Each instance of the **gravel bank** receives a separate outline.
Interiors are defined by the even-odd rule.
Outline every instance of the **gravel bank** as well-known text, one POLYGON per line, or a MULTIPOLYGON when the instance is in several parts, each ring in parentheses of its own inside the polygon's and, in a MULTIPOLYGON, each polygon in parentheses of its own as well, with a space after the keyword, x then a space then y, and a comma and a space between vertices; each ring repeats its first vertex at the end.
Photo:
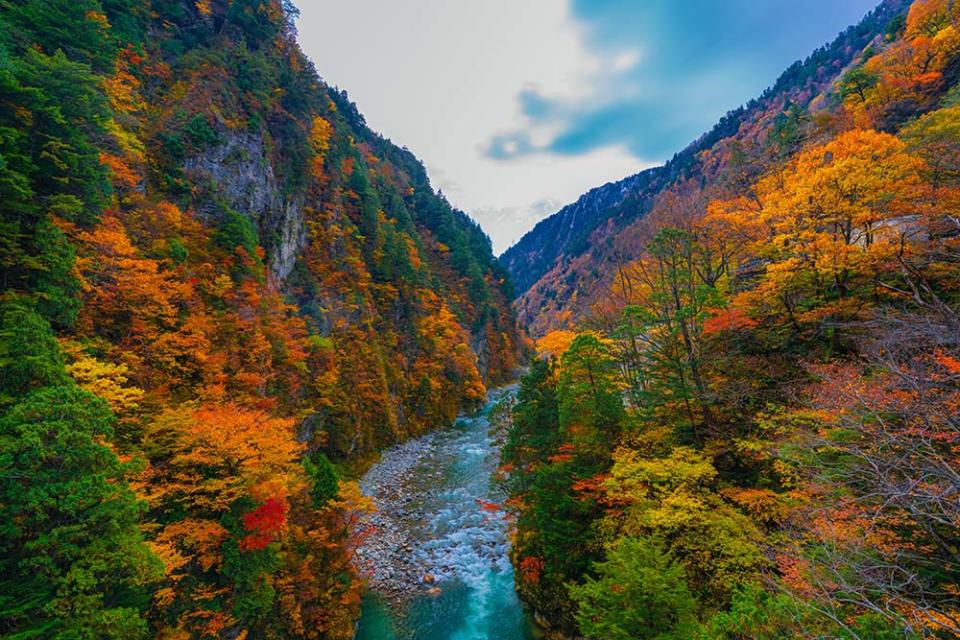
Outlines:
MULTIPOLYGON (((456 425, 395 446, 385 451, 360 481, 362 492, 374 499, 378 511, 365 517, 361 525, 372 529, 357 552, 356 566, 368 580, 369 588, 390 603, 402 603, 414 596, 435 593, 451 578, 468 579, 469 574, 497 564, 508 564, 502 514, 484 510, 490 473, 497 463, 499 438, 489 437, 490 424, 487 413, 461 418, 456 425), (475 472, 474 481, 456 475, 464 472, 464 464, 475 472)), ((490 392, 487 410, 506 393, 512 393, 514 386, 490 392)))
MULTIPOLYGON (((411 486, 412 471, 429 460, 434 450, 433 440, 435 433, 396 446, 384 452, 381 458, 362 479, 360 484, 363 493, 373 498, 378 511, 367 516, 361 525, 374 527, 357 552, 357 567, 369 581, 369 587, 388 600, 397 601, 431 588, 423 580, 428 571, 423 564, 425 539, 422 534, 426 524, 419 494, 423 489, 411 486)), ((417 480, 422 483, 422 471, 417 473, 417 480)), ((436 473, 438 479, 441 474, 439 469, 436 473)))

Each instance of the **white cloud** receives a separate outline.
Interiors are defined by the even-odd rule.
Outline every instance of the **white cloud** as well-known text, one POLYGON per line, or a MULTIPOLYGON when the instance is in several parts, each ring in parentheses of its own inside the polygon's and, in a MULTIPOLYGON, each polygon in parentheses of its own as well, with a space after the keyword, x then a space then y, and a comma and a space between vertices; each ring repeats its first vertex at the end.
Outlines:
POLYGON ((613 57, 611 67, 614 72, 622 72, 630 70, 640 62, 641 56, 638 51, 633 50, 631 51, 624 51, 617 54, 613 57))
MULTIPOLYGON (((492 237, 496 251, 502 251, 545 215, 542 203, 566 204, 593 186, 629 175, 647 166, 621 147, 606 147, 576 158, 539 154, 506 162, 483 157, 482 150, 492 134, 525 125, 516 97, 525 87, 536 87, 541 94, 570 100, 588 98, 597 86, 590 80, 605 69, 620 71, 636 64, 640 56, 629 52, 611 60, 600 58, 586 47, 582 26, 571 18, 566 0, 519 2, 515 0, 454 1, 448 0, 300 0, 299 41, 326 81, 347 90, 372 128, 412 150, 427 166, 435 186, 442 188, 450 201, 474 216, 492 237)), ((554 133, 546 131, 539 134, 546 139, 554 133)))

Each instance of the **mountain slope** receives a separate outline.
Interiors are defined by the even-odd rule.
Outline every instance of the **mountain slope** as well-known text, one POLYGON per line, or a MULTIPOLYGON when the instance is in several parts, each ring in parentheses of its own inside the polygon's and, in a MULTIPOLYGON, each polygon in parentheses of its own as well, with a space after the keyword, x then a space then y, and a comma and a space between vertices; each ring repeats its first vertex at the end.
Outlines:
POLYGON ((505 276, 480 228, 434 192, 418 159, 372 131, 346 95, 324 84, 295 42, 293 5, 282 0, 0 0, 0 521, 0 635, 21 637, 176 638, 351 638, 362 586, 352 568, 353 517, 370 506, 341 472, 361 465, 383 446, 443 425, 483 398, 485 385, 510 379, 520 351, 505 276))
POLYGON ((636 225, 650 210, 659 195, 671 186, 687 181, 691 183, 716 182, 730 171, 732 153, 719 160, 716 155, 733 144, 763 146, 766 132, 792 104, 806 109, 820 99, 819 108, 823 108, 823 94, 829 91, 843 71, 873 42, 880 40, 901 21, 910 3, 906 0, 885 0, 858 24, 847 29, 831 43, 819 49, 805 60, 791 65, 772 86, 758 98, 724 116, 713 128, 665 164, 591 190, 572 203, 538 224, 502 255, 501 260, 511 274, 519 297, 515 303, 521 322, 535 334, 541 334, 550 328, 564 326, 587 310, 598 294, 611 280, 617 269, 637 248, 624 241, 625 230, 636 225))
MULTIPOLYGON (((518 593, 559 638, 651 637, 772 640, 783 638, 960 638, 957 591, 960 505, 960 266, 960 4, 953 0, 913 0, 903 20, 896 20, 857 55, 812 97, 793 91, 740 121, 735 134, 705 147, 668 186, 628 195, 589 237, 588 249, 547 273, 523 299, 542 331, 565 321, 574 329, 548 331, 536 344, 538 355, 520 385, 501 460, 516 530, 511 548, 518 593), (625 224, 615 216, 639 213, 644 217, 625 224)), ((563 223, 587 208, 572 207, 563 223)))

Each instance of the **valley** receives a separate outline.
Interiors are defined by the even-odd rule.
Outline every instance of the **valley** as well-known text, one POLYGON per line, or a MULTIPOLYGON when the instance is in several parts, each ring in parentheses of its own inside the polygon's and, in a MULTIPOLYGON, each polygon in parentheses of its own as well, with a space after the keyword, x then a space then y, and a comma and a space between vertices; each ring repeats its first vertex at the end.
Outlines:
MULTIPOLYGON (((288 0, 0 0, 0 638, 68 640, 942 640, 960 638, 960 5, 952 0, 882 0, 861 19, 782 74, 661 165, 592 189, 534 226, 500 256, 478 220, 490 215, 511 228, 526 214, 515 204, 464 211, 453 203, 481 185, 541 187, 544 166, 562 176, 628 157, 632 167, 652 165, 640 152, 675 136, 691 103, 708 105, 738 79, 746 59, 782 53, 782 40, 850 17, 830 0, 611 3, 565 0, 483 14, 534 62, 559 45, 540 86, 503 50, 487 50, 475 86, 464 87, 455 51, 433 50, 426 37, 458 37, 478 48, 468 3, 431 7, 430 20, 402 19, 383 3, 357 24, 326 24, 303 33, 299 10, 288 0), (430 164, 377 131, 346 92, 323 78, 324 65, 383 72, 360 59, 368 46, 396 77, 369 83, 398 99, 372 105, 445 143, 453 126, 480 136, 457 180, 445 170, 461 162, 430 147, 430 164), (329 60, 310 60, 300 45, 347 33, 357 41, 329 60), (502 109, 504 92, 516 101, 512 127, 480 131, 478 108, 502 109), (413 60, 439 72, 402 82, 399 66, 413 60), (489 104, 455 93, 480 88, 489 104), (799 22, 782 25, 774 6, 799 22)), ((332 20, 344 8, 303 4, 332 20)), ((553 203, 554 184, 532 209, 553 203)))

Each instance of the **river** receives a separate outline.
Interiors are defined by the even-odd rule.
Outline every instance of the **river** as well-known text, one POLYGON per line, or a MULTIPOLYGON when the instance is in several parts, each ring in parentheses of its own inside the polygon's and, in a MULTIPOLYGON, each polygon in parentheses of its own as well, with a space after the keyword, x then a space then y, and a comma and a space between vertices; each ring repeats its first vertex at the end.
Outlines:
POLYGON ((514 590, 512 568, 508 556, 507 521, 495 505, 502 505, 505 496, 492 480, 499 458, 498 436, 492 432, 490 416, 497 402, 515 392, 515 386, 493 391, 480 413, 459 418, 455 425, 387 450, 360 481, 364 493, 374 498, 379 510, 367 522, 372 531, 358 552, 358 564, 370 580, 370 588, 364 600, 356 640, 532 640, 536 633, 514 590))

